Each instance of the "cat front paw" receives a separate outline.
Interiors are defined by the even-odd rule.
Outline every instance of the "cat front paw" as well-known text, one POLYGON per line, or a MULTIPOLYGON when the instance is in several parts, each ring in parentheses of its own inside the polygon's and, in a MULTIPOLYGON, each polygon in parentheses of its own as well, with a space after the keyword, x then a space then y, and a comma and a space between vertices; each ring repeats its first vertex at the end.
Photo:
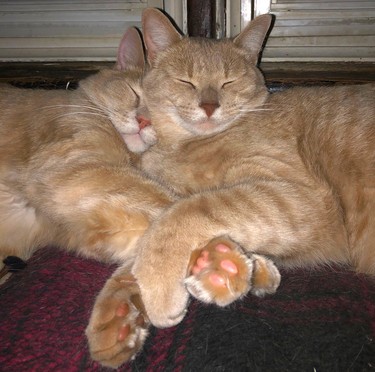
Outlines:
POLYGON ((128 361, 134 358, 136 354, 140 351, 148 334, 148 330, 150 323, 146 314, 139 292, 139 288, 133 276, 129 274, 125 275, 115 276, 109 279, 97 299, 86 331, 91 357, 105 366, 115 368, 128 361))
POLYGON ((251 280, 253 269, 253 261, 246 256, 238 245, 228 238, 223 237, 211 240, 204 248, 192 252, 189 267, 189 275, 185 280, 186 287, 191 294, 198 299, 206 303, 214 303, 220 306, 225 306, 247 294, 251 287, 251 280))
POLYGON ((185 280, 185 284, 187 289, 192 296, 206 303, 213 303, 223 307, 246 295, 249 291, 255 295, 259 296, 274 293, 279 285, 280 281, 280 275, 278 270, 271 260, 259 255, 247 255, 243 252, 242 248, 230 239, 225 237, 222 237, 211 240, 204 248, 193 251, 190 260, 188 272, 188 276, 185 280))
POLYGON ((250 292, 258 297, 262 297, 266 295, 275 293, 280 284, 281 276, 279 271, 273 262, 269 259, 263 256, 255 254, 252 254, 250 258, 252 259, 253 263, 253 275, 251 281, 252 284, 250 292))

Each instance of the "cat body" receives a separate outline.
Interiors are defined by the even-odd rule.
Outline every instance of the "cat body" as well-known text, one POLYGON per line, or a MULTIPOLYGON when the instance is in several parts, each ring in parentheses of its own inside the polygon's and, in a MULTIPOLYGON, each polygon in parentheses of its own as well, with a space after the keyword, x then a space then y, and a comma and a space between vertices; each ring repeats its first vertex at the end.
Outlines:
POLYGON ((82 256, 120 265, 121 274, 114 273, 96 299, 86 332, 92 357, 106 365, 112 366, 129 358, 140 349, 147 335, 150 323, 142 306, 137 285, 130 271, 137 254, 137 241, 157 216, 178 198, 170 189, 137 168, 141 154, 156 142, 155 133, 150 123, 141 85, 145 67, 144 51, 141 37, 136 29, 130 28, 124 35, 119 46, 115 69, 105 69, 81 81, 78 88, 73 91, 55 90, 21 89, 8 85, 1 85, 0 93, 0 270, 6 256, 17 256, 26 260, 39 248, 50 245, 74 252, 82 256))
MULTIPOLYGON (((258 17, 234 40, 216 41, 181 37, 161 12, 146 9, 143 20, 144 37, 152 67, 144 80, 147 104, 159 140, 157 145, 142 156, 143 169, 162 178, 184 196, 158 218, 139 242, 140 250, 133 272, 138 281, 147 312, 153 324, 160 326, 170 326, 179 322, 185 314, 189 291, 201 300, 208 297, 207 291, 200 297, 185 281, 190 257, 193 251, 201 249, 214 239, 236 242, 246 251, 268 256, 278 264, 288 266, 315 266, 319 264, 345 264, 362 273, 375 274, 375 150, 375 91, 373 85, 332 87, 297 88, 269 95, 261 74, 256 65, 263 42, 271 23, 270 15, 258 17)), ((210 293, 214 303, 215 293, 210 293)))
MULTIPOLYGON (((371 105, 375 91, 374 86, 297 88, 270 95, 266 102, 269 109, 250 113, 239 120, 232 128, 221 133, 183 141, 177 147, 175 143, 158 145, 142 156, 142 167, 149 173, 154 173, 175 187, 176 192, 184 195, 215 192, 219 188, 231 188, 239 185, 250 188, 265 188, 273 199, 277 200, 278 189, 294 190, 290 201, 279 199, 280 203, 289 203, 284 206, 287 213, 292 213, 291 208, 301 208, 306 215, 305 225, 314 221, 328 228, 327 235, 323 235, 325 229, 317 228, 315 237, 316 247, 305 252, 301 249, 301 256, 285 251, 282 257, 272 257, 277 261, 298 265, 310 261, 314 263, 342 262, 351 263, 361 272, 372 273, 375 269, 371 261, 372 249, 362 259, 362 263, 356 261, 356 254, 348 248, 357 246, 361 234, 355 234, 356 224, 361 222, 364 227, 371 223, 370 208, 360 217, 358 207, 360 203, 369 207, 374 199, 371 190, 375 184, 375 154, 373 147, 375 140, 375 128, 371 121, 374 117, 375 111, 371 105), (368 113, 353 123, 352 114, 346 111, 356 100, 356 110, 368 113), (327 250, 327 243, 334 237, 332 246, 327 250), (331 100, 334 94, 338 100, 337 104, 331 100), (302 193, 298 198, 298 188, 302 193), (331 124, 327 128, 327 119, 331 124), (308 259, 304 254, 311 255, 308 259)), ((255 251, 272 256, 272 242, 265 242, 262 236, 262 244, 255 251)), ((311 231, 301 231, 308 236, 299 236, 293 232, 298 247, 311 235, 311 231)), ((265 216, 273 210, 267 211, 268 206, 261 207, 257 204, 257 209, 263 209, 265 216)), ((294 244, 289 240, 288 245, 291 250, 294 244)), ((263 198, 267 201, 267 192, 263 198)))
POLYGON ((155 142, 155 135, 150 126, 140 128, 138 115, 143 115, 144 109, 141 86, 144 67, 143 47, 136 29, 130 29, 123 38, 128 47, 125 52, 121 43, 119 50, 123 55, 119 59, 117 69, 104 70, 83 80, 75 91, 54 90, 22 89, 3 84, 0 89, 0 105, 2 114, 0 120, 0 261, 7 256, 14 255, 26 259, 38 248, 48 244, 75 251, 84 256, 108 262, 129 262, 133 261, 135 243, 154 217, 175 198, 173 194, 158 183, 148 178, 133 166, 141 153, 155 142), (119 70, 120 62, 124 71, 119 70))
POLYGON ((374 250, 373 184, 374 176, 374 90, 373 86, 327 88, 295 89, 270 95, 256 66, 259 52, 271 20, 269 16, 258 17, 234 40, 215 41, 202 39, 182 38, 163 14, 153 9, 146 9, 143 14, 143 31, 151 68, 143 79, 144 99, 159 141, 141 156, 141 169, 168 184, 179 197, 160 212, 137 242, 135 263, 129 276, 129 265, 120 266, 108 280, 98 296, 86 331, 92 358, 107 366, 117 367, 134 356, 142 346, 150 323, 163 328, 176 324, 184 317, 190 294, 203 302, 225 306, 249 293, 260 296, 276 292, 281 277, 274 263, 287 266, 315 266, 321 264, 350 264, 359 272, 374 273, 374 250))

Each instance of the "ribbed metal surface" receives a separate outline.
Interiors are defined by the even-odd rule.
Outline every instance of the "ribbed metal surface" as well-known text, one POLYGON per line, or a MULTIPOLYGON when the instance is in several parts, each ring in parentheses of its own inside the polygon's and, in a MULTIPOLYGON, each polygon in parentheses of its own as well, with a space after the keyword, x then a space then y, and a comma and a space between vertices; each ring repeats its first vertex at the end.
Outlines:
POLYGON ((271 4, 271 11, 276 17, 276 22, 263 55, 263 61, 279 60, 296 61, 375 61, 375 0, 367 1, 343 0, 339 1, 329 0, 322 1, 292 0, 273 0, 271 4))
POLYGON ((92 0, 88 1, 84 0, 37 0, 33 1, 19 0, 1 0, 0 5, 0 61, 45 61, 113 60, 116 56, 117 46, 125 29, 131 26, 141 26, 141 10, 150 5, 162 5, 163 1, 130 0, 106 1, 92 0))

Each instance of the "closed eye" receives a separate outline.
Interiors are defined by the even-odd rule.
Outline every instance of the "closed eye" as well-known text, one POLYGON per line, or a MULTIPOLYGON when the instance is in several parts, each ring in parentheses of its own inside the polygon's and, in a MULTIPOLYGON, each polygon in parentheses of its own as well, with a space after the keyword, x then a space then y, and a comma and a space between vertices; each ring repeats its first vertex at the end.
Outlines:
POLYGON ((195 85, 189 81, 188 81, 181 79, 176 79, 177 81, 185 85, 187 85, 193 88, 194 89, 196 89, 195 85))
POLYGON ((127 84, 130 89, 134 94, 136 99, 136 105, 139 106, 140 102, 140 97, 133 87, 129 84, 127 84))
POLYGON ((228 86, 236 81, 237 80, 231 80, 224 82, 221 87, 222 88, 228 87, 228 86))

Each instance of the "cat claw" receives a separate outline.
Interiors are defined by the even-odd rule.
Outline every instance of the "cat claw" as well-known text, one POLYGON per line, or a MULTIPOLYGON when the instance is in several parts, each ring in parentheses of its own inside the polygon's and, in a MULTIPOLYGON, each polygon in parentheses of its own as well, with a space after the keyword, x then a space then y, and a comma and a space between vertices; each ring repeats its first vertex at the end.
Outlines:
POLYGON ((130 274, 125 276, 115 276, 109 279, 97 299, 94 308, 86 333, 88 340, 91 357, 105 366, 115 368, 128 361, 134 358, 141 349, 148 334, 148 330, 150 323, 144 309, 139 293, 139 289, 134 278, 130 274))
POLYGON ((265 296, 263 295, 274 293, 280 284, 280 275, 278 270, 272 261, 262 256, 253 254, 250 256, 246 255, 238 245, 226 237, 214 239, 201 249, 193 251, 189 265, 188 276, 185 280, 185 284, 187 289, 191 295, 205 303, 214 303, 220 306, 225 306, 244 296, 249 292, 257 296, 265 296))

